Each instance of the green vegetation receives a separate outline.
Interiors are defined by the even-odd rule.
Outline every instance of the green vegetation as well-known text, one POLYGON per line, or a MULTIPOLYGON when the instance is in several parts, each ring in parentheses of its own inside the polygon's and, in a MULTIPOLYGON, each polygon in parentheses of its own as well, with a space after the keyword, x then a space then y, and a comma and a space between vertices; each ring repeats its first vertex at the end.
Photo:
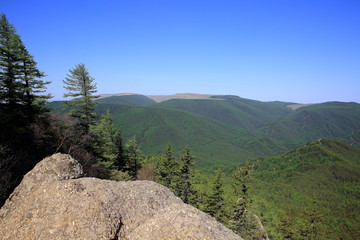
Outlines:
POLYGON ((357 130, 353 132, 349 135, 341 138, 338 139, 341 141, 345 142, 354 147, 360 148, 360 130, 357 130))
POLYGON ((360 104, 355 103, 329 102, 328 103, 316 104, 301 108, 292 114, 282 120, 264 127, 257 129, 257 133, 261 136, 267 137, 278 140, 282 142, 291 149, 291 148, 298 147, 306 143, 306 142, 315 140, 319 138, 326 138, 335 139, 349 135, 354 131, 360 129, 360 104))
POLYGON ((205 203, 204 211, 212 216, 222 223, 225 223, 226 219, 226 214, 224 210, 225 201, 224 199, 223 180, 223 176, 222 178, 223 173, 222 171, 218 169, 215 174, 214 182, 213 183, 212 190, 205 203))
POLYGON ((310 235, 315 239, 336 239, 356 239, 360 232, 358 227, 360 223, 358 216, 360 209, 360 150, 340 142, 323 139, 319 139, 293 151, 283 155, 275 157, 260 158, 253 161, 252 183, 251 194, 254 198, 253 210, 258 213, 270 235, 270 239, 310 239, 310 235))
POLYGON ((179 171, 179 164, 174 155, 171 144, 168 144, 165 149, 164 154, 160 161, 157 162, 156 171, 158 178, 160 183, 172 190, 174 192, 178 191, 177 190, 177 186, 179 171))
POLYGON ((95 120, 95 116, 94 107, 97 102, 91 101, 99 96, 92 95, 97 92, 96 86, 93 82, 94 78, 90 76, 90 75, 84 64, 79 64, 74 66, 74 69, 69 69, 69 73, 63 82, 65 84, 64 88, 69 92, 64 94, 64 97, 73 97, 74 99, 65 102, 66 106, 71 108, 71 116, 77 119, 80 126, 87 132, 91 124, 93 124, 95 120))
POLYGON ((102 116, 96 124, 90 126, 89 132, 94 138, 93 142, 92 147, 96 155, 100 158, 99 163, 102 164, 109 169, 113 171, 119 171, 124 167, 125 163, 125 159, 124 152, 120 130, 114 126, 112 118, 110 112, 106 112, 108 113, 102 116))
POLYGON ((225 123, 234 125, 243 128, 251 130, 281 119, 285 116, 293 112, 292 110, 286 107, 286 103, 272 102, 267 103, 263 102, 245 99, 235 96, 214 96, 211 98, 219 100, 201 99, 193 100, 187 99, 175 99, 162 102, 157 105, 162 107, 180 109, 207 117, 225 123))
POLYGON ((131 105, 148 106, 155 105, 156 103, 154 100, 148 97, 141 95, 123 95, 121 96, 113 96, 102 98, 97 100, 97 102, 104 103, 111 103, 122 104, 131 105))
MULTIPOLYGON (((211 168, 224 167, 228 169, 234 168, 237 164, 258 156, 267 156, 280 154, 322 137, 335 139, 348 136, 353 132, 360 128, 360 105, 355 103, 342 103, 334 102, 305 106, 294 111, 286 106, 291 103, 277 102, 264 103, 232 96, 213 96, 212 98, 220 100, 202 99, 176 99, 165 101, 153 106, 136 106, 117 104, 110 99, 96 108, 101 115, 107 109, 111 109, 115 125, 121 129, 126 129, 123 136, 125 140, 135 135, 144 152, 150 154, 159 154, 163 145, 171 141, 176 150, 185 145, 190 145, 194 153, 198 157, 197 166, 201 168, 211 168)), ((59 108, 59 103, 52 103, 52 107, 63 113, 64 109, 59 108)), ((136 99, 141 95, 133 95, 136 99)))
MULTIPOLYGON (((103 114, 109 109, 113 117, 115 126, 121 129, 126 129, 123 133, 123 138, 128 139, 135 135, 145 154, 159 154, 167 143, 171 142, 175 150, 179 150, 186 145, 190 146, 193 152, 198 157, 197 166, 201 168, 211 168, 224 167, 228 169, 234 168, 238 164, 253 157, 273 155, 286 152, 287 148, 268 138, 258 138, 248 130, 185 111, 181 110, 165 108, 140 106, 134 106, 119 104, 103 104, 96 105, 96 110, 99 115, 103 114)), ((68 111, 60 102, 53 102, 48 106, 63 114, 68 111)))
POLYGON ((180 165, 179 172, 179 182, 178 186, 179 192, 179 197, 185 202, 183 203, 191 204, 195 206, 197 205, 197 193, 193 185, 194 185, 194 177, 195 179, 193 167, 194 167, 194 159, 195 157, 191 154, 190 149, 188 146, 183 149, 183 153, 181 157, 179 167, 180 165))
POLYGON ((137 142, 135 137, 132 137, 125 146, 125 166, 124 168, 132 178, 132 179, 136 179, 137 172, 140 170, 142 161, 142 155, 140 147, 137 142))
POLYGON ((154 169, 154 174, 156 174, 158 181, 162 184, 170 189, 179 197, 186 203, 194 206, 198 206, 197 195, 197 191, 194 187, 196 180, 193 167, 194 163, 194 156, 192 155, 189 147, 185 147, 181 156, 179 160, 174 154, 171 143, 167 145, 162 156, 158 156, 155 160, 156 169, 154 169))

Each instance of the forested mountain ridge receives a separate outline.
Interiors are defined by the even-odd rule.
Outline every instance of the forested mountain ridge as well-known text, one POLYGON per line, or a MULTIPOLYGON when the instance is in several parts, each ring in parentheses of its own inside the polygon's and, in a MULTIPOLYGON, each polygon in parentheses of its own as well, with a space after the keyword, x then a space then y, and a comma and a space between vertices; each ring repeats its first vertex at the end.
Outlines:
POLYGON ((338 141, 320 139, 280 156, 260 158, 252 161, 253 166, 252 179, 252 196, 254 196, 254 208, 259 214, 273 239, 282 239, 281 237, 288 236, 292 239, 309 239, 312 232, 315 239, 335 239, 355 239, 360 233, 358 227, 360 223, 358 216, 360 203, 360 150, 338 141))
MULTIPOLYGON (((313 140, 323 137, 336 139, 347 136, 360 128, 360 104, 335 102, 309 105, 293 110, 287 106, 294 103, 276 102, 263 102, 241 98, 236 96, 211 96, 206 99, 191 99, 173 99, 154 104, 153 100, 143 95, 126 95, 122 96, 112 96, 97 100, 100 104, 95 107, 99 115, 104 114, 109 108, 114 120, 114 124, 122 130, 124 139, 136 136, 145 153, 158 154, 167 143, 171 142, 177 150, 186 145, 191 146, 198 159, 198 166, 205 167, 225 166, 229 167, 258 156, 278 155, 313 140)), ((62 114, 67 111, 60 102, 52 102, 49 106, 62 114)), ((352 138, 353 144, 357 144, 357 138, 352 138)))
MULTIPOLYGON (((287 150, 270 139, 257 137, 248 130, 189 112, 177 109, 164 108, 153 106, 139 106, 114 103, 102 103, 96 106, 96 110, 99 115, 105 114, 108 109, 111 113, 115 124, 122 132, 123 138, 126 139, 136 136, 137 140, 145 153, 152 154, 157 154, 161 152, 166 144, 171 143, 177 150, 187 145, 191 147, 198 160, 197 165, 202 168, 215 168, 216 166, 229 168, 233 167, 242 162, 257 156, 265 156, 278 154, 287 150)), ((55 101, 48 105, 57 112, 63 114, 69 110, 61 102, 55 101)))
POLYGON ((252 130, 278 120, 293 112, 290 108, 288 108, 286 103, 272 102, 263 102, 241 98, 236 96, 213 96, 212 99, 216 99, 218 100, 198 99, 175 99, 162 102, 156 106, 180 109, 205 116, 222 122, 227 123, 247 129, 252 130))
POLYGON ((141 95, 134 95, 129 94, 129 95, 114 96, 104 97, 106 96, 101 96, 101 98, 97 100, 98 102, 105 103, 115 103, 133 105, 148 106, 155 105, 156 103, 156 101, 148 97, 141 95))
POLYGON ((295 147, 318 138, 329 138, 334 139, 344 137, 351 134, 355 131, 360 129, 360 104, 356 103, 334 102, 325 102, 327 103, 316 104, 300 108, 280 121, 274 123, 264 127, 257 129, 257 133, 265 137, 269 137, 283 141, 290 147, 295 147))

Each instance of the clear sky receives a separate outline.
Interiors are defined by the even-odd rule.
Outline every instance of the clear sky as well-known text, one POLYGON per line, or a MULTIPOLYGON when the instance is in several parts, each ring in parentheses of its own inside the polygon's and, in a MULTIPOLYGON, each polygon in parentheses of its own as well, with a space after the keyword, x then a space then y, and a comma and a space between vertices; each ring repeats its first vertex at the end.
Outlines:
POLYGON ((10 21, 16 28, 30 52, 38 63, 38 67, 47 74, 46 80, 51 80, 52 84, 47 88, 57 99, 61 99, 64 92, 62 80, 75 64, 84 63, 96 81, 99 93, 126 93, 159 94, 189 93, 230 94, 246 98, 264 101, 276 100, 303 103, 334 101, 351 101, 360 102, 360 0, 161 0, 63 0, 59 1, 43 0, 0 0, 0 12, 5 13, 10 21))

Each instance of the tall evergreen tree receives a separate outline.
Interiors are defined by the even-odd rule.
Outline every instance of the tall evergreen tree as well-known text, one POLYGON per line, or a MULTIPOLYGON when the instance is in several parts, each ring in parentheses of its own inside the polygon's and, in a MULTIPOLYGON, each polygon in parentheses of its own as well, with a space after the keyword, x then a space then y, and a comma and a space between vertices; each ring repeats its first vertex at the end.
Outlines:
POLYGON ((238 200, 233 208, 233 212, 231 218, 231 229, 237 233, 240 233, 244 235, 251 236, 252 234, 252 225, 250 218, 247 214, 247 209, 248 205, 251 200, 248 195, 248 191, 249 187, 248 185, 250 173, 250 165, 246 165, 236 169, 232 177, 233 178, 232 185, 234 194, 238 200))
POLYGON ((71 116, 75 117, 79 122, 80 126, 82 126, 87 133, 90 125, 94 123, 96 117, 96 113, 94 111, 94 107, 97 103, 93 100, 99 97, 93 94, 97 92, 96 84, 92 82, 94 82, 94 78, 90 76, 90 75, 84 64, 77 64, 74 68, 69 70, 70 73, 66 75, 68 76, 62 81, 65 85, 64 87, 68 92, 64 94, 64 97, 73 97, 73 100, 65 102, 67 106, 72 108, 71 111, 71 116))
POLYGON ((179 174, 179 164, 176 160, 173 153, 172 146, 171 144, 168 144, 165 149, 163 158, 162 159, 158 164, 157 169, 157 174, 159 178, 160 182, 160 183, 169 188, 177 195, 178 195, 177 181, 179 174))
POLYGON ((9 116, 14 115, 13 120, 26 122, 31 123, 34 118, 39 115, 42 114, 43 106, 51 96, 48 94, 44 94, 46 87, 46 85, 51 82, 40 80, 46 75, 37 68, 37 64, 29 53, 16 31, 15 27, 8 22, 5 14, 0 15, 0 102, 3 108, 7 108, 7 115, 9 116))
POLYGON ((46 85, 50 83, 50 81, 44 81, 40 79, 46 75, 38 69, 36 65, 37 65, 33 58, 22 43, 20 47, 21 51, 21 63, 20 74, 22 82, 23 96, 23 101, 26 106, 26 110, 31 117, 46 110, 43 106, 48 102, 46 101, 52 97, 50 94, 46 94, 46 85))
POLYGON ((189 147, 185 147, 182 154, 180 164, 178 188, 179 188, 179 196, 184 202, 185 203, 195 205, 196 203, 196 192, 193 186, 193 181, 194 175, 193 171, 194 161, 193 161, 195 157, 190 153, 190 149, 189 147))
POLYGON ((93 148, 96 153, 100 158, 102 163, 111 169, 120 170, 124 167, 124 151, 122 141, 121 133, 119 129, 114 126, 112 117, 109 110, 107 114, 103 115, 100 119, 98 123, 94 125, 91 125, 89 130, 90 134, 94 137, 94 144, 93 148))
POLYGON ((0 18, 0 84, 0 97, 1 103, 9 104, 10 108, 8 109, 14 109, 17 104, 21 103, 22 95, 22 86, 19 80, 19 72, 21 61, 20 62, 21 52, 21 47, 20 36, 16 33, 16 29, 8 21, 5 14, 2 14, 0 18))
MULTIPOLYGON (((4 160, 9 162, 5 166, 0 163, 0 175, 11 176, 11 178, 7 178, 6 182, 0 185, 5 186, 4 191, 12 190, 21 179, 24 174, 33 167, 38 161, 51 152, 49 144, 45 141, 39 139, 43 139, 39 130, 41 125, 48 126, 49 123, 46 118, 38 118, 44 116, 44 105, 46 101, 51 96, 44 94, 48 82, 41 80, 45 75, 37 68, 37 64, 29 53, 13 25, 9 23, 5 14, 0 14, 0 127, 0 145, 7 151, 4 160)), ((0 190, 0 206, 3 195, 0 190)))
POLYGON ((128 141, 128 142, 125 146, 125 155, 126 161, 125 166, 125 170, 127 170, 130 176, 134 179, 136 178, 137 171, 141 168, 142 156, 140 147, 137 143, 135 136, 128 141))
POLYGON ((216 170, 216 174, 212 189, 212 191, 207 200, 205 203, 205 207, 204 211, 212 216, 221 222, 224 222, 225 216, 226 215, 224 209, 224 192, 223 187, 222 172, 220 169, 216 170))

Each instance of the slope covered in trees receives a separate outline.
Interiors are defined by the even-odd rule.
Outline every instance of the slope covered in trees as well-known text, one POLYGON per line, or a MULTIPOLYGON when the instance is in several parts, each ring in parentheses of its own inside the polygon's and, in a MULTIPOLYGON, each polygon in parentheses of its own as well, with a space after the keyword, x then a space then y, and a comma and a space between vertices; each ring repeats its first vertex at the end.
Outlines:
MULTIPOLYGON (((264 138, 258 138, 245 129, 185 111, 174 109, 116 104, 107 104, 103 103, 96 106, 96 110, 100 116, 110 110, 116 126, 123 130, 123 138, 128 139, 135 135, 145 154, 156 154, 160 153, 165 145, 171 142, 177 150, 187 145, 191 147, 194 154, 198 157, 197 166, 203 168, 215 168, 219 166, 231 168, 244 161, 256 156, 264 156, 278 154, 287 150, 274 141, 264 138)), ((61 113, 68 111, 61 102, 52 102, 49 106, 61 113)))
MULTIPOLYGON (((102 103, 95 109, 100 114, 105 113, 107 109, 110 109, 115 125, 121 129, 125 129, 123 137, 127 139, 135 135, 145 153, 159 153, 167 143, 172 142, 176 150, 185 145, 191 146, 195 154, 199 157, 198 166, 204 167, 209 166, 232 166, 256 156, 277 155, 322 137, 336 139, 345 138, 357 145, 356 130, 360 129, 360 105, 356 103, 350 103, 332 102, 301 107, 294 111, 287 107, 288 103, 278 102, 264 103, 231 96, 220 96, 226 100, 194 99, 173 99, 151 106, 137 106, 120 104, 109 97, 106 103, 102 103), (243 124, 247 127, 239 127, 243 124), (356 135, 348 136, 352 133, 356 135)), ((61 113, 68 111, 63 108, 61 102, 54 102, 49 105, 61 113)), ((132 95, 137 98, 141 95, 132 95)))
POLYGON ((324 139, 320 139, 281 156, 260 158, 253 161, 251 194, 254 199, 253 209, 260 215, 270 233, 270 239, 324 239, 324 235, 328 239, 355 239, 360 235, 359 228, 360 222, 358 216, 360 209, 360 150, 340 142, 324 139))
POLYGON ((333 139, 347 136, 351 134, 352 132, 360 129, 360 104, 356 103, 332 102, 326 102, 328 103, 316 104, 300 108, 292 114, 287 116, 285 119, 263 127, 257 130, 258 134, 265 137, 268 137, 282 141, 291 148, 296 147, 319 138, 329 138, 333 139))
MULTIPOLYGON (((358 144, 356 133, 360 128, 360 104, 356 103, 334 102, 330 102, 319 104, 304 105, 281 102, 263 102, 240 98, 235 96, 212 96, 208 99, 173 99, 161 102, 153 106, 156 107, 170 109, 179 109, 194 114, 203 116, 209 119, 215 120, 228 126, 231 125, 247 130, 258 139, 263 139, 263 141, 268 141, 277 142, 275 148, 290 150, 306 143, 322 137, 333 139, 347 138, 354 144, 358 144), (296 108, 293 106, 301 106, 296 108)), ((116 103, 108 99, 107 103, 116 103)), ((276 149, 274 154, 281 153, 276 149)))
POLYGON ((142 95, 120 95, 122 96, 118 96, 102 97, 102 98, 97 100, 98 102, 103 103, 113 103, 130 105, 149 106, 154 105, 157 103, 152 99, 146 96, 142 95))
POLYGON ((162 102, 160 102, 157 106, 170 108, 181 109, 213 119, 247 129, 252 130, 281 119, 294 111, 286 106, 291 103, 275 102, 264 102, 241 98, 236 96, 213 96, 209 99, 174 99, 162 102))

